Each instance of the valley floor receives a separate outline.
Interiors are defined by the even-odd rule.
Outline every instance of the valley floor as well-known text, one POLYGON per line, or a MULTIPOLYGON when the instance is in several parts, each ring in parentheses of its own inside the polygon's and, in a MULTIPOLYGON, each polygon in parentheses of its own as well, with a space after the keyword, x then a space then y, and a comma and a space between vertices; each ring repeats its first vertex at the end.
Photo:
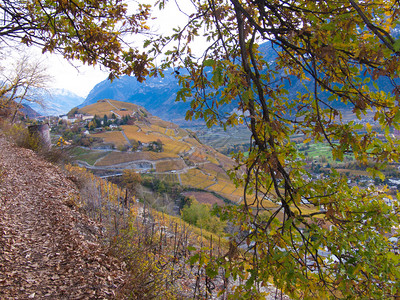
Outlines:
POLYGON ((115 259, 107 255, 97 239, 100 230, 98 225, 77 211, 72 204, 77 192, 75 187, 58 168, 39 158, 31 151, 13 146, 0 136, 0 298, 5 299, 107 299, 114 298, 119 287, 123 285, 126 274, 122 264, 115 259))

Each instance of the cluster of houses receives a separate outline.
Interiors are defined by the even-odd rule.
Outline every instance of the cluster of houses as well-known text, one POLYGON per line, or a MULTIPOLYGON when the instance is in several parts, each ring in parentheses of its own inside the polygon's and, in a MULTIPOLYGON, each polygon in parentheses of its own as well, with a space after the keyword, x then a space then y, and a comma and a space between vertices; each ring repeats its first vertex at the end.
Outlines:
POLYGON ((77 113, 72 116, 64 115, 59 116, 59 119, 64 120, 69 123, 74 123, 77 121, 89 122, 95 117, 92 115, 86 115, 79 113, 77 113))
POLYGON ((57 125, 60 121, 64 121, 68 123, 69 124, 75 123, 76 121, 80 122, 84 122, 85 124, 93 120, 94 116, 92 115, 74 114, 73 116, 69 116, 65 114, 66 115, 54 116, 39 116, 34 119, 40 122, 47 123, 51 126, 53 125, 57 125))

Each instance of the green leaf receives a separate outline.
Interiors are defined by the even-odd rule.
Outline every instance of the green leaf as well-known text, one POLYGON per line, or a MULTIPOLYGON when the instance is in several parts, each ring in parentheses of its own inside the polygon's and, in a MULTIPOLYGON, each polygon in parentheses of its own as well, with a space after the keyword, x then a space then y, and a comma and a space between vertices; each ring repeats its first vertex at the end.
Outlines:
POLYGON ((397 39, 393 45, 393 47, 396 52, 400 51, 400 38, 398 39, 397 39))
POLYGON ((203 64, 205 67, 210 67, 215 65, 215 60, 209 59, 208 59, 204 61, 203 64))
POLYGON ((194 265, 195 263, 199 261, 199 253, 196 253, 196 254, 190 257, 189 260, 190 265, 194 265))
POLYGON ((214 84, 215 87, 218 87, 222 85, 224 79, 221 67, 217 67, 213 72, 212 80, 214 84))
POLYGON ((149 46, 151 42, 150 40, 145 40, 143 46, 145 48, 149 46))
POLYGON ((218 276, 218 270, 217 266, 213 265, 209 265, 206 267, 206 271, 207 277, 208 275, 211 279, 214 278, 217 274, 218 276))

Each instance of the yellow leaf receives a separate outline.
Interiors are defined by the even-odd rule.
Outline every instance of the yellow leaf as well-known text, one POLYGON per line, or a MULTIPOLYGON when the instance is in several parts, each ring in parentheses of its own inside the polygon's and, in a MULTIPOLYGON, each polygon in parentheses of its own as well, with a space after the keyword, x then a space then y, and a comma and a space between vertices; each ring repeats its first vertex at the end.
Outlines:
POLYGON ((371 133, 372 131, 372 127, 368 122, 366 125, 366 129, 368 133, 371 133))

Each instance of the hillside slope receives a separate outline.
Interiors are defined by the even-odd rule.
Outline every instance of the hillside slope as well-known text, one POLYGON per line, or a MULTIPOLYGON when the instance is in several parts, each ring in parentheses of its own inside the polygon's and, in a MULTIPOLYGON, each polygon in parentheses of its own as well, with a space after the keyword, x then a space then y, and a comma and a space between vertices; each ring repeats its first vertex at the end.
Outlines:
POLYGON ((0 299, 15 299, 41 298, 55 299, 113 299, 116 291, 123 283, 126 275, 121 263, 106 255, 97 238, 99 230, 98 225, 77 211, 70 203, 77 191, 75 186, 58 168, 38 157, 30 150, 15 147, 0 136, 0 299))
POLYGON ((141 173, 150 173, 160 179, 173 184, 177 184, 217 194, 232 202, 240 203, 243 195, 243 189, 236 186, 230 179, 226 172, 235 166, 234 160, 218 152, 211 147, 200 143, 192 132, 182 129, 178 125, 163 120, 150 114, 143 108, 131 103, 112 100, 102 100, 80 109, 80 113, 96 114, 100 116, 123 113, 134 117, 131 124, 119 126, 120 131, 113 131, 93 132, 88 136, 101 139, 107 144, 111 144, 115 147, 122 146, 131 146, 132 142, 139 142, 143 145, 157 141, 162 144, 162 151, 137 150, 131 148, 127 151, 122 151, 107 149, 102 151, 100 146, 97 151, 82 150, 81 155, 75 156, 75 160, 79 161, 80 165, 95 172, 99 175, 121 174, 124 169, 134 169, 141 173))

